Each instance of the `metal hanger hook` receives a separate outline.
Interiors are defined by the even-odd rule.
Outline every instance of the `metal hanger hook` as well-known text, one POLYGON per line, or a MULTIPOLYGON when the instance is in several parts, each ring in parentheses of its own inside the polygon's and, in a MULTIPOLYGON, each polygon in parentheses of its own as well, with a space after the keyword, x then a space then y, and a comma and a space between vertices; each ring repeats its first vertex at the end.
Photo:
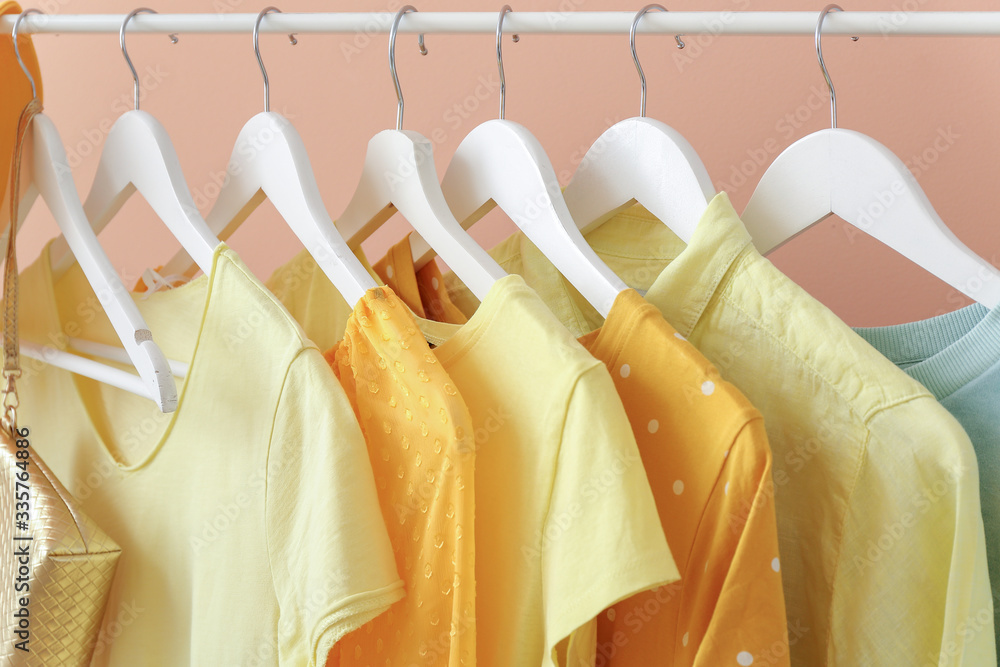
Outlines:
MULTIPOLYGON (((270 13, 281 13, 281 9, 271 6, 262 10, 258 14, 255 21, 252 33, 253 46, 257 61, 261 70, 264 86, 264 112, 270 112, 269 80, 267 73, 260 54, 259 43, 259 31, 260 25, 264 16, 270 13)), ((298 43, 293 33, 288 35, 290 44, 294 46, 298 43)))
MULTIPOLYGON (((817 22, 815 33, 815 42, 817 58, 830 92, 831 116, 831 128, 837 129, 837 110, 836 95, 833 83, 826 66, 822 53, 821 38, 822 26, 825 19, 828 14, 835 11, 844 11, 839 5, 833 4, 829 4, 822 10, 817 22)), ((852 41, 858 41, 859 36, 852 36, 852 41)))
MULTIPOLYGON (((640 78, 641 88, 640 117, 645 117, 647 88, 646 79, 637 55, 635 40, 636 29, 642 17, 647 13, 653 10, 668 12, 666 8, 658 4, 649 4, 642 8, 635 16, 630 28, 629 39, 631 52, 635 66, 640 78)), ((675 35, 675 40, 678 48, 682 49, 686 46, 682 40, 680 35, 675 35)))
MULTIPOLYGON (((128 23, 137 15, 141 13, 157 14, 157 11, 147 8, 138 8, 127 14, 122 23, 119 34, 120 40, 120 47, 125 60, 131 72, 134 83, 134 109, 139 111, 140 105, 140 84, 138 75, 129 55, 127 51, 125 36, 128 23)), ((178 42, 178 38, 176 34, 170 34, 169 38, 174 45, 178 42)))
MULTIPOLYGON (((396 36, 399 24, 403 15, 410 12, 417 12, 418 10, 411 5, 406 5, 397 12, 394 17, 390 28, 389 39, 389 57, 390 71, 397 96, 397 113, 396 130, 402 130, 402 125, 404 109, 404 100, 397 72, 395 60, 395 48, 396 36)), ((418 35, 418 45, 421 55, 427 55, 428 52, 424 40, 424 36, 422 33, 418 35)))
POLYGON ((14 46, 14 50, 17 61, 30 83, 33 99, 37 99, 37 90, 35 81, 31 73, 21 57, 17 41, 19 26, 21 22, 27 15, 32 14, 44 15, 39 9, 27 9, 18 15, 14 23, 12 31, 12 37, 14 46))
MULTIPOLYGON (((496 33, 496 44, 497 62, 499 71, 500 85, 500 96, 499 119, 502 120, 505 118, 505 100, 506 90, 504 70, 502 55, 502 36, 503 26, 506 14, 513 11, 509 5, 505 5, 500 12, 496 33)), ((519 35, 515 34, 512 37, 512 42, 516 43, 520 40, 519 35)))

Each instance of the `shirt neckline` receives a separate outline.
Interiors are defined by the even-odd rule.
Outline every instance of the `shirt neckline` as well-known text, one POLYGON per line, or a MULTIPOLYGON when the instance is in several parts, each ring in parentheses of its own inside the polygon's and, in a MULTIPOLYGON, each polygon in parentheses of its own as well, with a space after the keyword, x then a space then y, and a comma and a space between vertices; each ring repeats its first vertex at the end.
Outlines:
POLYGON ((530 289, 522 277, 516 274, 509 274, 496 281, 485 296, 480 305, 464 324, 455 324, 439 322, 413 315, 415 321, 428 342, 437 345, 432 351, 442 364, 452 363, 467 352, 483 335, 498 315, 506 306, 507 301, 516 294, 530 289))
POLYGON ((1000 362, 1000 306, 990 310, 978 303, 955 311, 920 321, 882 327, 861 327, 853 329, 880 352, 898 366, 911 363, 903 368, 906 373, 924 385, 940 401, 982 375, 1000 362))
MULTIPOLYGON (((188 362, 188 372, 179 391, 177 404, 159 438, 148 447, 147 451, 132 463, 123 462, 114 454, 97 423, 94 414, 84 396, 85 388, 82 383, 90 380, 70 372, 70 378, 73 384, 73 395, 86 420, 87 431, 98 444, 104 455, 120 470, 127 472, 135 471, 150 464, 171 436, 184 411, 185 399, 191 385, 199 375, 198 354, 202 343, 214 291, 218 281, 220 259, 228 249, 225 243, 220 243, 214 251, 210 276, 199 277, 169 291, 151 294, 147 298, 151 300, 164 297, 173 298, 187 290, 200 288, 201 283, 207 283, 204 305, 193 350, 188 362)), ((36 262, 41 262, 44 296, 48 333, 63 331, 64 323, 59 312, 50 252, 51 240, 44 248, 36 262)))
POLYGON ((603 325, 597 329, 578 338, 579 342, 596 358, 602 360, 609 367, 615 366, 631 335, 637 330, 639 322, 648 311, 644 307, 655 310, 654 306, 649 303, 633 288, 628 288, 618 293, 603 325))

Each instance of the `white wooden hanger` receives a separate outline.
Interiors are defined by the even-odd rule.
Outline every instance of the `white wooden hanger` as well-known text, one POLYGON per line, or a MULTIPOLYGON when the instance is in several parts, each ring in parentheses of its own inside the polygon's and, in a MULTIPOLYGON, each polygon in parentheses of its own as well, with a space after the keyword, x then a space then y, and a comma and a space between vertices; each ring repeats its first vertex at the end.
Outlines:
POLYGON ((864 134, 837 128, 835 91, 822 57, 821 44, 821 24, 830 11, 842 11, 838 5, 828 5, 821 13, 815 32, 817 57, 830 91, 832 128, 810 134, 797 141, 780 154, 764 173, 741 217, 760 252, 766 254, 833 213, 884 243, 961 292, 990 309, 1000 303, 1000 271, 966 247, 951 231, 936 212, 910 171, 888 148, 864 134))
MULTIPOLYGON (((353 253, 337 230, 324 205, 305 147, 299 134, 286 118, 270 110, 268 77, 260 54, 258 38, 260 23, 268 13, 281 11, 269 6, 258 14, 253 29, 253 45, 264 83, 264 111, 251 118, 240 132, 227 168, 227 178, 207 219, 212 232, 226 240, 264 199, 268 198, 339 292, 352 305, 362 298, 368 289, 376 287, 377 283, 353 253)), ((192 261, 181 251, 164 266, 164 274, 189 274, 193 272, 192 261)))
MULTIPOLYGON (((121 208, 134 191, 140 192, 156 213, 206 274, 210 273, 215 249, 219 242, 198 212, 184 178, 179 159, 164 127, 152 115, 139 110, 140 96, 139 78, 126 50, 125 36, 128 23, 139 13, 156 13, 151 9, 141 8, 128 13, 120 28, 120 43, 124 58, 133 76, 135 109, 122 115, 110 130, 98 166, 95 178, 83 207, 95 231, 99 233, 121 208)), ((58 277, 73 263, 63 239, 57 239, 52 248, 53 270, 58 277)))
MULTIPOLYGON (((42 113, 37 113, 25 138, 24 155, 27 162, 23 184, 27 187, 20 204, 18 220, 11 223, 20 227, 36 198, 40 197, 47 205, 65 238, 70 251, 77 259, 123 345, 121 349, 71 338, 68 345, 82 352, 93 353, 91 346, 107 348, 118 361, 133 364, 138 375, 63 350, 26 341, 19 342, 25 355, 52 365, 154 400, 164 413, 176 410, 178 394, 171 367, 183 376, 187 365, 168 361, 157 344, 137 307, 100 245, 81 204, 61 140, 52 121, 42 113)), ((33 97, 37 97, 35 82, 20 56, 17 44, 17 32, 21 20, 30 13, 42 14, 38 10, 30 9, 17 16, 12 32, 17 60, 31 83, 33 97)))
POLYGON ((500 118, 488 121, 474 128, 461 142, 446 171, 442 186, 448 204, 457 219, 467 228, 496 205, 500 207, 592 306, 606 317, 618 293, 628 287, 597 255, 584 239, 566 206, 554 169, 538 141, 525 127, 504 119, 505 84, 500 41, 504 16, 512 10, 506 5, 501 11, 497 32, 497 52, 501 86, 500 118))
MULTIPOLYGON (((626 207, 637 201, 663 222, 685 243, 689 242, 697 223, 715 192, 706 168, 689 142, 674 129, 663 123, 646 117, 646 80, 636 52, 635 37, 637 25, 644 14, 652 10, 668 11, 660 5, 650 3, 636 14, 632 23, 629 36, 631 52, 641 83, 640 115, 620 122, 607 129, 585 155, 571 181, 563 192, 570 214, 584 233, 591 231, 626 207)), ((675 37, 679 49, 684 44, 679 35, 675 37)))
MULTIPOLYGON (((496 262, 462 227, 449 208, 439 182, 434 162, 432 143, 417 132, 402 130, 404 103, 395 63, 394 50, 398 25, 403 15, 417 10, 408 5, 400 9, 394 17, 389 36, 389 53, 390 69, 397 95, 397 114, 396 129, 379 132, 369 141, 360 182, 353 196, 336 225, 355 249, 398 210, 479 299, 483 299, 495 282, 506 275, 496 262)), ((422 55, 427 53, 421 34, 419 40, 422 55)))

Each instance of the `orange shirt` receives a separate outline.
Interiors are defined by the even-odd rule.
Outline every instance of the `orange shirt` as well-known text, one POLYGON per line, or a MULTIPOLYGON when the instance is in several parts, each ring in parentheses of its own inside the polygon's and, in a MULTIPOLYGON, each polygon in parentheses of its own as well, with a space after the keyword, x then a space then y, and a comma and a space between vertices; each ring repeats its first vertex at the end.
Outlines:
POLYGON ((619 294, 603 327, 579 339, 586 349, 607 365, 628 414, 672 554, 680 571, 682 580, 619 602, 598 617, 596 665, 630 666, 685 665, 712 667, 727 665, 790 665, 771 473, 771 454, 761 415, 735 387, 721 379, 715 368, 633 289, 619 294))
POLYGON ((409 312, 388 286, 369 290, 348 319, 344 339, 325 355, 350 399, 364 433, 384 519, 407 594, 385 613, 343 638, 331 651, 327 665, 419 665, 449 667, 475 664, 476 650, 474 536, 474 444, 468 440, 475 429, 467 408, 449 376, 427 344, 409 312))
MULTIPOLYGON (((761 415, 735 387, 722 379, 714 366, 633 289, 620 293, 603 327, 579 339, 585 348, 608 367, 629 417, 669 546, 682 576, 680 581, 625 599, 602 613, 596 622, 596 666, 738 665, 789 665, 789 651, 778 547, 770 450, 761 415)), ((397 275, 406 274, 406 262, 393 268, 397 275)))

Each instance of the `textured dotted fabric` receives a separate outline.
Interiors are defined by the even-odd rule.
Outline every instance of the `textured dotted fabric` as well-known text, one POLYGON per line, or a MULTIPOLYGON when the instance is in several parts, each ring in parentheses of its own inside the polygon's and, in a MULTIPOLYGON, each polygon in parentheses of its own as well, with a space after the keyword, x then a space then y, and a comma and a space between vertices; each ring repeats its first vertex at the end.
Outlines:
POLYGON ((325 354, 349 397, 365 435, 381 507, 400 574, 406 586, 406 596, 386 612, 344 638, 331 651, 327 666, 447 666, 474 665, 476 656, 474 530, 474 447, 469 446, 473 429, 469 411, 444 368, 438 362, 403 302, 387 287, 373 288, 357 305, 348 320, 344 340, 325 354))

